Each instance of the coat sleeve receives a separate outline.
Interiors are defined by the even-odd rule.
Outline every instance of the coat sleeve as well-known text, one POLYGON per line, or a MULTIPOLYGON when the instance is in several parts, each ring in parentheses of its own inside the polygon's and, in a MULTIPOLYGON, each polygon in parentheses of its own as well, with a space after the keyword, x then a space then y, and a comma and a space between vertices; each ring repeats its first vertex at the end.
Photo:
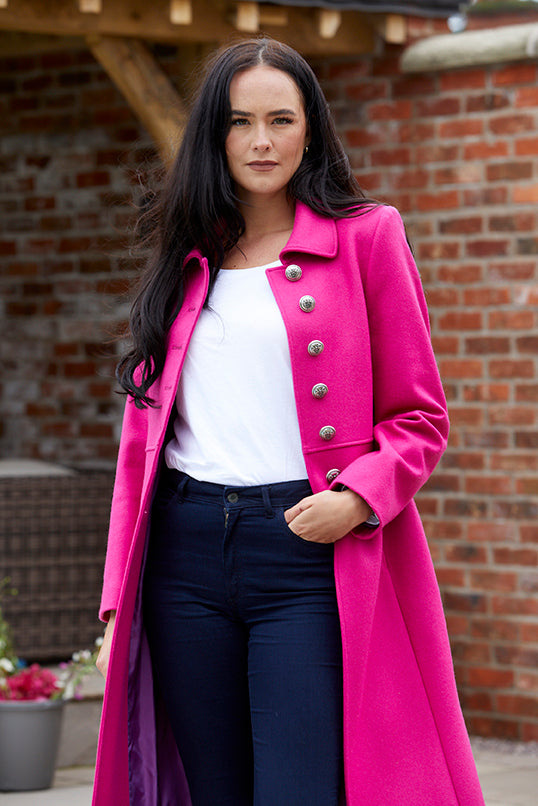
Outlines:
POLYGON ((125 407, 112 501, 109 532, 101 602, 99 613, 102 620, 108 620, 108 613, 117 607, 130 549, 140 509, 144 477, 147 434, 148 408, 140 409, 135 406, 132 397, 128 397, 125 407))
MULTIPOLYGON (((410 501, 432 473, 446 446, 449 427, 445 398, 431 344, 428 315, 420 278, 406 238, 402 220, 395 208, 383 207, 368 250, 363 251, 362 270, 369 326, 372 367, 374 417, 374 450, 349 464, 338 477, 338 483, 347 486, 362 496, 378 515, 382 526, 396 517, 410 501)), ((377 530, 362 527, 356 532, 362 537, 372 536, 377 530)))

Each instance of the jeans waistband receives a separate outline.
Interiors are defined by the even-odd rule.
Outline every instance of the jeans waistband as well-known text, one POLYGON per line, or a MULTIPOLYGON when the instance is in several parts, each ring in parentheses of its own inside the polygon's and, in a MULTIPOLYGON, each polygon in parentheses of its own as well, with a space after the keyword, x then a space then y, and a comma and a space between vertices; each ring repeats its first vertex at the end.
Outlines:
POLYGON ((201 498, 223 504, 227 507, 263 506, 266 510, 269 505, 275 507, 290 506, 304 497, 313 494, 308 479, 279 482, 266 485, 247 486, 229 485, 223 485, 211 482, 199 481, 182 472, 175 469, 165 468, 161 480, 168 484, 177 486, 179 495, 197 496, 201 498))

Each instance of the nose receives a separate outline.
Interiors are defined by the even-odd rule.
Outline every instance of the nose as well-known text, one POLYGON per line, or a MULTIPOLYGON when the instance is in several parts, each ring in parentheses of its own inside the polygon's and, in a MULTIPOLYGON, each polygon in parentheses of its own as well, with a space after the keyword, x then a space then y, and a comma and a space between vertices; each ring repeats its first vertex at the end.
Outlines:
POLYGON ((252 145, 253 150, 261 152, 267 152, 271 147, 271 143, 269 135, 265 126, 260 126, 255 129, 252 145))

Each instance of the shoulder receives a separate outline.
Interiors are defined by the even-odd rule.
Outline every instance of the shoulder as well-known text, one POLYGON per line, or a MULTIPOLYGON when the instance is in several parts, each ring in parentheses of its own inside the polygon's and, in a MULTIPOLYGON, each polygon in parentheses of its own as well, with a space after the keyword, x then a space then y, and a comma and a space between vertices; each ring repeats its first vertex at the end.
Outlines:
POLYGON ((373 238, 380 229, 384 231, 388 229, 403 230, 403 222, 400 214, 397 209, 389 205, 378 204, 363 208, 354 215, 344 218, 336 220, 337 228, 340 233, 345 234, 349 233, 354 235, 359 234, 364 237, 370 234, 373 238))

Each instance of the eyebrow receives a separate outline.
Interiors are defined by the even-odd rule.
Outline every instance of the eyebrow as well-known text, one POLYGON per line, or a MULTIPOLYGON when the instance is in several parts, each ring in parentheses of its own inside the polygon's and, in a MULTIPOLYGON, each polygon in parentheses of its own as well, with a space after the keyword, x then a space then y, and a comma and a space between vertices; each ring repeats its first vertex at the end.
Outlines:
MULTIPOLYGON (((278 109, 280 110, 275 110, 268 113, 268 116, 291 115, 295 116, 297 114, 296 111, 289 109, 278 109)), ((244 117, 252 117, 254 113, 237 110, 232 110, 231 114, 244 117)))

